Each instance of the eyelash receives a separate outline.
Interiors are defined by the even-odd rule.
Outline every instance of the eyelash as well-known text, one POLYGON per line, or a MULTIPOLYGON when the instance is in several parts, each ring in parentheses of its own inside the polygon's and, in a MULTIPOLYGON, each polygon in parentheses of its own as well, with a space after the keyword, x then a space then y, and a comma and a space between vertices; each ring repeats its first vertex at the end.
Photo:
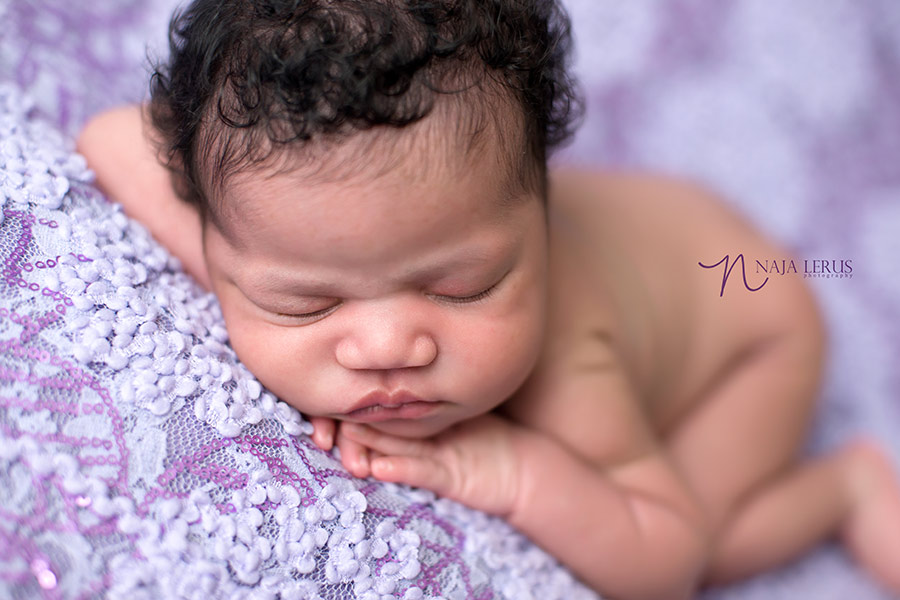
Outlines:
POLYGON ((485 299, 492 295, 499 283, 499 282, 482 291, 472 295, 463 297, 448 296, 438 295, 437 297, 444 301, 455 304, 464 304, 475 303, 485 299))
MULTIPOLYGON (((470 296, 461 297, 438 295, 433 296, 443 301, 454 304, 472 304, 486 299, 491 296, 499 285, 499 281, 486 289, 470 296)), ((299 314, 277 313, 279 317, 298 320, 309 320, 321 318, 327 315, 338 307, 340 303, 332 306, 312 312, 299 314)))
POLYGON ((329 307, 308 313, 297 314, 281 313, 276 313, 279 317, 296 320, 309 320, 321 318, 325 316, 337 308, 340 304, 339 303, 329 307))

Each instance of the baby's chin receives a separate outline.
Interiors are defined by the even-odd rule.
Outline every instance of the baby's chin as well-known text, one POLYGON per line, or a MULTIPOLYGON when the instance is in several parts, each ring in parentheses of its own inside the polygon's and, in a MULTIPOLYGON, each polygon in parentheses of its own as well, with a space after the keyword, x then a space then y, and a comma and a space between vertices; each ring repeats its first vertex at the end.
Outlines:
POLYGON ((373 423, 367 423, 366 425, 376 430, 393 436, 411 439, 422 439, 432 437, 451 427, 456 424, 459 420, 440 419, 396 419, 392 420, 384 421, 373 423))

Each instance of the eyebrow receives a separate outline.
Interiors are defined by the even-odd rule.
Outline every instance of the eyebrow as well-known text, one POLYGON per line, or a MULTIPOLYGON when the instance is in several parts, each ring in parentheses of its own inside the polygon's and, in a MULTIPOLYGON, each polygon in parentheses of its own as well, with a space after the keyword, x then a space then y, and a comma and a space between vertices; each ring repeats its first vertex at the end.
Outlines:
POLYGON ((478 251, 461 253, 451 259, 434 264, 411 269, 402 277, 403 281, 433 281, 447 276, 450 272, 468 267, 477 267, 485 265, 497 260, 498 256, 506 255, 506 247, 493 253, 478 251))
MULTIPOLYGON (((480 251, 460 253, 460 255, 434 264, 412 268, 406 271, 396 280, 405 284, 416 282, 434 282, 446 277, 453 272, 463 269, 474 268, 492 263, 499 257, 505 258, 507 253, 504 249, 497 253, 489 253, 480 251)), ((334 282, 316 278, 302 278, 276 273, 268 274, 264 280, 256 280, 266 291, 277 293, 295 293, 299 290, 306 296, 337 296, 339 286, 334 282)))

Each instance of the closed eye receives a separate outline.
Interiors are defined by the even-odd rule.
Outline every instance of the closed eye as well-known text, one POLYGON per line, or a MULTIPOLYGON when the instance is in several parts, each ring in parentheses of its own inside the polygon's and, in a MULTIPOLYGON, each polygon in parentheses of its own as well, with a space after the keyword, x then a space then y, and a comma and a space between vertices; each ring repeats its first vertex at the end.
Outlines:
POLYGON ((497 288, 504 280, 508 274, 508 271, 495 283, 489 287, 475 294, 465 296, 435 295, 433 296, 442 301, 457 304, 462 304, 475 303, 486 299, 492 295, 497 288))
POLYGON ((299 320, 313 320, 325 317, 339 307, 341 303, 338 303, 331 306, 315 311, 304 313, 275 313, 277 316, 288 319, 299 320))
POLYGON ((435 296, 444 301, 455 303, 473 303, 487 298, 492 294, 496 286, 495 285, 482 291, 472 295, 466 296, 451 296, 441 295, 435 296))

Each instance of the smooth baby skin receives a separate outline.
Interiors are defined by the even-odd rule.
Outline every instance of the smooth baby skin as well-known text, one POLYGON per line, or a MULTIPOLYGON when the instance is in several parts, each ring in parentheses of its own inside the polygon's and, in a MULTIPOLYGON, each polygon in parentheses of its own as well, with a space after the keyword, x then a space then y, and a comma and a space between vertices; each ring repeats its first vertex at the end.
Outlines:
POLYGON ((355 474, 419 486, 506 519, 600 592, 615 598, 685 598, 703 584, 731 581, 782 564, 832 533, 843 535, 857 558, 889 588, 900 591, 900 573, 891 558, 900 554, 900 492, 888 461, 877 447, 861 441, 818 461, 798 464, 796 456, 809 427, 822 366, 824 335, 815 303, 797 276, 772 277, 758 292, 749 291, 735 271, 719 297, 723 271, 699 267, 742 252, 752 288, 762 283, 752 261, 789 257, 701 188, 651 175, 554 173, 546 215, 537 197, 504 202, 495 149, 477 160, 410 151, 387 173, 335 181, 305 181, 301 173, 240 174, 230 187, 236 209, 226 233, 207 225, 174 195, 144 136, 137 107, 104 114, 89 123, 78 142, 103 189, 180 258, 188 271, 218 295, 235 352, 264 384, 313 419, 318 444, 329 448, 333 432, 346 467, 355 474), (429 402, 407 414, 356 408, 371 389, 387 392, 405 389, 429 402))

